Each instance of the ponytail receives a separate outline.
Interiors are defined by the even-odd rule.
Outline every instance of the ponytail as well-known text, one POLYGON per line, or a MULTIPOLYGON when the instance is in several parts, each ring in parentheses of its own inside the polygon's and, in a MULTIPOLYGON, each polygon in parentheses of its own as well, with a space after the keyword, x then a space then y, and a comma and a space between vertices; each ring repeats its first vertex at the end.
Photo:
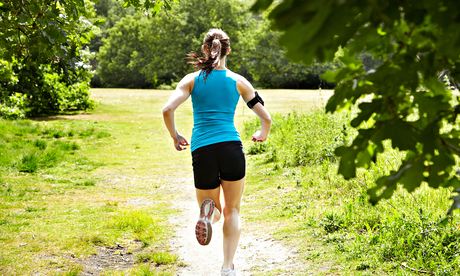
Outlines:
POLYGON ((187 55, 190 64, 194 65, 194 67, 203 71, 204 73, 204 81, 214 68, 216 68, 219 63, 220 58, 226 55, 227 51, 230 46, 230 43, 228 35, 220 29, 211 29, 207 34, 203 42, 202 48, 202 52, 205 56, 200 56, 196 53, 192 52, 187 55))
POLYGON ((215 60, 218 61, 218 56, 220 59, 221 53, 222 46, 221 43, 219 39, 215 38, 214 40, 213 38, 212 44, 210 58, 215 60))

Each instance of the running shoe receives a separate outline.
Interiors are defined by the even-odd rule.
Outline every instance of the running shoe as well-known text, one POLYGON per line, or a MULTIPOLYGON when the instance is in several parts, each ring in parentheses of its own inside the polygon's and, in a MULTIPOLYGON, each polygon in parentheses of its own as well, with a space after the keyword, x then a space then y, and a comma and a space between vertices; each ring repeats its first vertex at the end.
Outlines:
POLYGON ((200 208, 200 217, 196 224, 195 231, 196 237, 198 242, 202 245, 206 245, 210 242, 212 235, 212 228, 211 223, 213 212, 214 212, 215 204, 213 200, 208 198, 203 201, 200 208))
POLYGON ((232 265, 232 268, 225 268, 227 269, 222 268, 221 271, 221 276, 236 276, 236 272, 234 268, 234 265, 232 265))

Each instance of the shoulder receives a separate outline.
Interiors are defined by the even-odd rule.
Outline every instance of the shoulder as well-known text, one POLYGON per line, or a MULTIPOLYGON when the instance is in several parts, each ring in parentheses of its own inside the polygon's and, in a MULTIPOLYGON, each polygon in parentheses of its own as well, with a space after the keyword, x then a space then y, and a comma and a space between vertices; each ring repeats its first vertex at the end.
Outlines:
POLYGON ((199 75, 201 71, 196 71, 191 73, 190 73, 185 76, 184 76, 182 80, 187 81, 194 81, 197 76, 199 76, 199 75))
POLYGON ((227 70, 227 77, 229 77, 233 79, 236 82, 238 89, 249 89, 253 88, 250 82, 244 77, 239 74, 234 72, 230 70, 227 70))
POLYGON ((237 88, 240 94, 244 94, 253 92, 254 90, 254 88, 250 82, 244 77, 236 73, 234 73, 237 86, 237 88))
POLYGON ((200 71, 196 71, 188 74, 182 78, 178 84, 178 87, 186 89, 189 92, 191 92, 193 88, 194 84, 195 78, 199 75, 200 71))

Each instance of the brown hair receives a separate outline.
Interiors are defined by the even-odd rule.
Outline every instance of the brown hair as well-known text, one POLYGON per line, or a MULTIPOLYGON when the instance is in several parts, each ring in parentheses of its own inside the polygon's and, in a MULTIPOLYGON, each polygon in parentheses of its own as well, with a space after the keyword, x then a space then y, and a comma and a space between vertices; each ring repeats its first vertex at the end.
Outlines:
POLYGON ((211 28, 208 32, 205 37, 202 44, 201 49, 203 56, 199 56, 196 52, 192 52, 188 54, 189 63, 195 66, 194 67, 203 71, 205 80, 211 71, 218 65, 220 58, 224 57, 227 53, 230 46, 230 38, 223 30, 215 28, 211 28))

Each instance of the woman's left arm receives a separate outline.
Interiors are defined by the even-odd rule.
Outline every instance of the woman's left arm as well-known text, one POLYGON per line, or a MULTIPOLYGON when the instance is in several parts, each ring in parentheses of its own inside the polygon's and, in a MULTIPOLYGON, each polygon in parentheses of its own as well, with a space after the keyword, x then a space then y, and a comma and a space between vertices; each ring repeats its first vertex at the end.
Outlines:
POLYGON ((164 122, 174 142, 174 147, 179 151, 186 149, 186 146, 189 145, 188 141, 177 131, 175 127, 174 112, 181 104, 187 100, 191 93, 193 87, 194 79, 193 74, 188 74, 179 82, 176 88, 163 108, 163 116, 164 122))

